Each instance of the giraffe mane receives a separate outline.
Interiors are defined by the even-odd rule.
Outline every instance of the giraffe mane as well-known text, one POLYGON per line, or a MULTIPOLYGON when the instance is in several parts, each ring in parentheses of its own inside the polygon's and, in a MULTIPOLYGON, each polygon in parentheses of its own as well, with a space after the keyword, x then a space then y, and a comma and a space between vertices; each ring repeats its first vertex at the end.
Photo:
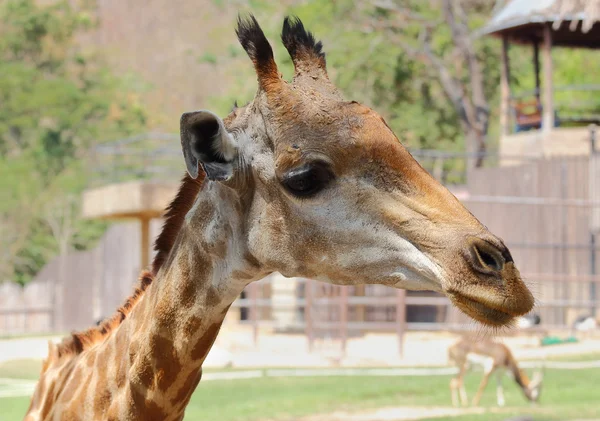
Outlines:
POLYGON ((133 294, 128 297, 123 305, 117 309, 113 315, 103 321, 98 325, 83 331, 73 333, 55 347, 50 342, 48 359, 43 363, 43 372, 52 360, 68 355, 76 355, 98 343, 110 335, 126 318, 143 295, 145 291, 153 281, 172 250, 179 232, 183 224, 186 215, 191 208, 203 184, 204 176, 203 171, 199 171, 198 179, 193 179, 187 174, 183 177, 177 194, 166 209, 165 220, 160 234, 155 241, 154 248, 156 252, 152 265, 152 271, 142 271, 138 284, 134 290, 133 294))
POLYGON ((141 275, 138 283, 132 295, 128 297, 123 305, 117 309, 115 313, 110 317, 101 322, 99 325, 80 332, 76 332, 65 338, 61 343, 57 345, 54 352, 57 358, 67 355, 73 354, 77 354, 97 343, 108 335, 122 323, 135 305, 139 301, 147 287, 151 284, 154 278, 153 274, 145 270, 141 275))
POLYGON ((184 221, 186 215, 193 205, 196 198, 202 186, 205 175, 200 166, 197 180, 193 178, 186 173, 182 179, 178 193, 168 206, 165 215, 165 221, 160 234, 157 238, 154 245, 154 250, 157 252, 152 263, 152 273, 156 275, 168 257, 175 243, 175 241, 184 221))

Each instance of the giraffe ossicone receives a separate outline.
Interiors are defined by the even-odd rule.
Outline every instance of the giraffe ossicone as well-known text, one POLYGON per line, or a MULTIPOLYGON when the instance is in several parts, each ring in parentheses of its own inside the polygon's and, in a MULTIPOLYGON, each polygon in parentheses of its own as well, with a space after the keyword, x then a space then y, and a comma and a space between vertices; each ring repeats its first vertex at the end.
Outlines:
POLYGON ((128 420, 141 419, 180 420, 201 376, 201 368, 228 310, 246 285, 276 271, 288 277, 304 277, 342 285, 381 284, 403 289, 440 291, 469 316, 488 326, 508 326, 515 317, 529 312, 535 303, 503 242, 486 228, 416 162, 377 113, 355 101, 346 101, 328 78, 322 44, 295 18, 284 20, 282 40, 294 63, 295 73, 290 83, 280 76, 271 47, 253 16, 238 21, 237 36, 254 65, 259 85, 254 100, 221 119, 210 111, 187 112, 181 119, 181 143, 188 172, 166 214, 164 227, 156 242, 157 253, 150 272, 142 275, 140 286, 115 315, 98 326, 75 334, 50 349, 25 420, 128 420))

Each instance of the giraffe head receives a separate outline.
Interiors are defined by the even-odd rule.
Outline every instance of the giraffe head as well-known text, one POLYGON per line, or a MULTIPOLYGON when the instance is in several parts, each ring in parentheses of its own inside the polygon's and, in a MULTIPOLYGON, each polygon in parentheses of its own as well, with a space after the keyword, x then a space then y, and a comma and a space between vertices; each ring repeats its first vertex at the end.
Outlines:
POLYGON ((181 140, 188 171, 192 178, 198 177, 199 164, 206 174, 207 181, 237 192, 246 232, 247 248, 266 272, 277 271, 288 277, 300 276, 337 284, 380 284, 411 290, 432 290, 444 293, 466 314, 487 325, 502 326, 531 310, 534 300, 521 278, 509 251, 500 239, 488 231, 451 193, 428 174, 407 151, 382 118, 373 110, 354 101, 345 101, 328 77, 322 47, 297 19, 285 19, 281 38, 294 63, 295 75, 291 82, 285 81, 279 73, 270 45, 254 17, 238 20, 237 36, 253 63, 258 79, 258 89, 254 100, 244 107, 236 108, 223 121, 209 110, 186 113, 181 118, 181 140))

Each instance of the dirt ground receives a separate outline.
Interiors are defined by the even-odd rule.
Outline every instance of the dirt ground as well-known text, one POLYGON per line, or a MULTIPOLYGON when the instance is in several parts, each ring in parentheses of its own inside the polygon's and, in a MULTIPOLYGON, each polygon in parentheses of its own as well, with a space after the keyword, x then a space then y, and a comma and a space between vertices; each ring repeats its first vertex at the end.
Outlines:
MULTIPOLYGON (((302 335, 269 334, 261 332, 255 345, 251 329, 229 329, 225 328, 219 336, 204 365, 206 367, 222 368, 227 367, 365 367, 390 367, 446 366, 447 362, 447 348, 458 339, 459 335, 441 332, 410 332, 405 335, 402 356, 400 355, 397 336, 392 334, 368 334, 361 337, 348 339, 346 354, 342 356, 338 341, 323 341, 316 343, 312 353, 309 352, 306 336, 302 335)), ((583 354, 600 350, 600 338, 589 339, 578 343, 539 347, 539 337, 529 336, 498 337, 498 339, 510 347, 517 359, 539 360, 551 357, 583 354)), ((41 359, 46 357, 48 348, 48 340, 61 341, 61 337, 46 337, 20 338, 0 340, 0 362, 26 358, 41 359)))
POLYGON ((348 413, 341 411, 328 414, 322 414, 303 418, 302 421, 401 421, 418 420, 426 418, 430 418, 454 416, 472 414, 481 414, 486 411, 482 408, 464 408, 442 407, 388 407, 370 411, 348 413))

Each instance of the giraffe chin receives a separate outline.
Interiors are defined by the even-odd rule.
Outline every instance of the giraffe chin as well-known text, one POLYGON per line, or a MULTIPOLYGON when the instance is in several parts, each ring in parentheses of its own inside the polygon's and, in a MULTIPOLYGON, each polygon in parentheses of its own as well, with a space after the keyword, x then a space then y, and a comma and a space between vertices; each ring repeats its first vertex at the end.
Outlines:
POLYGON ((448 294, 448 296, 454 305, 455 305, 464 313, 476 321, 481 323, 486 326, 493 327, 510 327, 517 315, 510 314, 505 311, 491 307, 477 300, 455 292, 453 292, 448 294))

